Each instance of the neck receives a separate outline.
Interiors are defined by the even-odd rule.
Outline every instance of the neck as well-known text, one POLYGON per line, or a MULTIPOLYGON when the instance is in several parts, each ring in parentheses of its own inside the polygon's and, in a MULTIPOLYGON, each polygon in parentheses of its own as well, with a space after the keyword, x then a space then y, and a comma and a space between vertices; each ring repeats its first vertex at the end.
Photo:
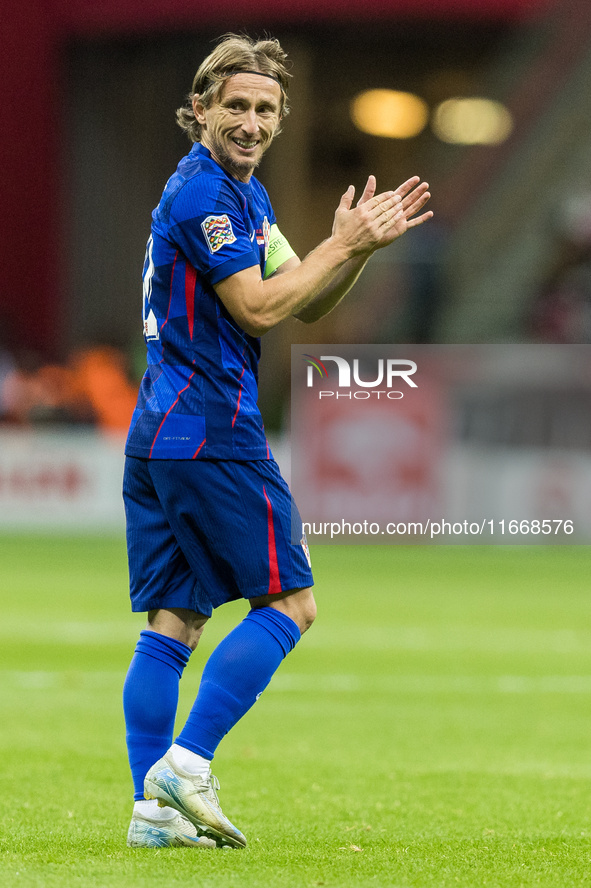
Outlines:
POLYGON ((248 162, 243 165, 236 164, 231 157, 221 150, 211 145, 205 137, 202 137, 201 143, 210 153, 215 162, 230 176, 245 184, 249 182, 254 171, 254 166, 248 162))

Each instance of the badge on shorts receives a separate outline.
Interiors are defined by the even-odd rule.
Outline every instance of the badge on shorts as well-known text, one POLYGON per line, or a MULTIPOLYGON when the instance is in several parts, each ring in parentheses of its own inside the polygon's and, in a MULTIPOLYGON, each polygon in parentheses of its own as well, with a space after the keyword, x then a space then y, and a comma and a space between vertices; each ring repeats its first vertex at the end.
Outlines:
POLYGON ((219 216, 208 216, 201 224, 210 252, 214 253, 226 244, 230 244, 238 240, 234 234, 230 220, 227 214, 219 216))
POLYGON ((304 533, 302 537, 300 542, 309 566, 311 569, 311 560, 306 534, 304 533))

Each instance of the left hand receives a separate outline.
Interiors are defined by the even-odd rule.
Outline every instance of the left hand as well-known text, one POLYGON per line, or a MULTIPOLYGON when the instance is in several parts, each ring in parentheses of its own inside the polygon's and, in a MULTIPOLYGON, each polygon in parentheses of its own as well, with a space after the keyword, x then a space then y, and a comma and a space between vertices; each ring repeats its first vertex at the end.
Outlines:
MULTIPOLYGON (((417 226, 432 218, 434 212, 428 211, 416 217, 431 197, 428 184, 420 181, 420 177, 416 176, 409 179, 397 188, 393 193, 401 197, 401 206, 403 214, 393 219, 391 224, 384 233, 384 237, 379 246, 383 247, 391 243, 409 229, 417 226)), ((376 181, 375 176, 369 175, 364 191, 357 204, 358 206, 372 198, 376 191, 376 181)))

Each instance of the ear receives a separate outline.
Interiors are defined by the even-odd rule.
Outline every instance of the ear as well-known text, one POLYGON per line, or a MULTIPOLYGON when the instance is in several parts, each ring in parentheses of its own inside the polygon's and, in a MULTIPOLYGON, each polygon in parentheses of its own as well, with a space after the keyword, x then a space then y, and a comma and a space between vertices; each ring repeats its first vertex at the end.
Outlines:
POLYGON ((205 110, 203 105, 200 100, 200 96, 198 94, 194 94, 192 101, 192 105, 194 113, 196 119, 199 124, 204 125, 205 123, 205 110))

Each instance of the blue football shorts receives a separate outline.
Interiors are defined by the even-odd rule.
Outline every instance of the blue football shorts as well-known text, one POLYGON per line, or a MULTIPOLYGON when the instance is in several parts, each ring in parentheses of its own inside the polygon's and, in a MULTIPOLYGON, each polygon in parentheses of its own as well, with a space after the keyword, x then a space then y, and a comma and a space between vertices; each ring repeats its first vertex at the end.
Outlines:
POLYGON ((125 466, 123 489, 127 526, 127 542, 132 610, 138 612, 162 608, 187 608, 207 616, 219 605, 241 597, 245 599, 313 586, 308 550, 299 516, 288 487, 274 460, 240 461, 212 460, 151 460, 127 456, 125 466), (301 539, 301 543, 292 543, 291 539, 301 539), (292 536, 292 522, 296 522, 292 536))

